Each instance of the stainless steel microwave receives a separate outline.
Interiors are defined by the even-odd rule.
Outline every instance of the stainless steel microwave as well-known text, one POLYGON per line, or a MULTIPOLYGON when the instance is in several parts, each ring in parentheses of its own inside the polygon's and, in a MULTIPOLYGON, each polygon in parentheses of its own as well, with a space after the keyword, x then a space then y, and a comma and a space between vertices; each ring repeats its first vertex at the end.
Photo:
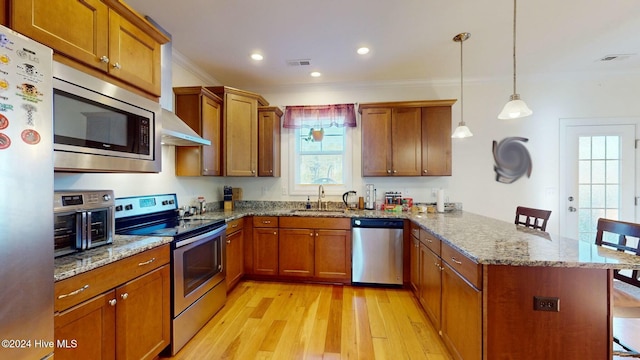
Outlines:
POLYGON ((160 105, 156 102, 60 63, 54 62, 53 96, 54 144, 54 167, 58 171, 103 172, 159 172, 161 168, 161 156, 158 126, 159 122, 160 105))

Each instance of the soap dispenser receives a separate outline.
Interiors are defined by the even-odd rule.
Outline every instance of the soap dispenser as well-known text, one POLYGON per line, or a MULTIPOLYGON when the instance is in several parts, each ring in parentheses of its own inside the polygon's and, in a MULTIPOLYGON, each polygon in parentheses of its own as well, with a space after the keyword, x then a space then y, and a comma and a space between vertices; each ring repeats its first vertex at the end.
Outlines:
POLYGON ((308 196, 306 205, 306 209, 311 209, 311 205, 309 196, 308 196))

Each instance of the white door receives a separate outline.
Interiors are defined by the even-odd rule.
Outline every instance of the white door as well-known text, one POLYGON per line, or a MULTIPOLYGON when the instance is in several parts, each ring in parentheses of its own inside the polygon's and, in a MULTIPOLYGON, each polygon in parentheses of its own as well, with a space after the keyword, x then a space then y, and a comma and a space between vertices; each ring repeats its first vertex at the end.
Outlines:
POLYGON ((594 241, 598 217, 603 217, 618 220, 637 222, 636 214, 637 160, 635 155, 636 133, 640 127, 640 119, 573 119, 561 121, 560 136, 561 141, 560 152, 560 235, 587 241, 594 241))

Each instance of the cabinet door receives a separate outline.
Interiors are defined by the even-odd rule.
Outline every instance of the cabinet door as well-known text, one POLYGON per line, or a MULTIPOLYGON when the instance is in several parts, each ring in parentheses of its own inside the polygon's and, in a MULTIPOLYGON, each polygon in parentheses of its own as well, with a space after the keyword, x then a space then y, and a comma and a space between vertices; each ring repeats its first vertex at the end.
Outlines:
POLYGON ((316 230, 314 262, 315 271, 314 276, 320 279, 328 279, 343 280, 347 282, 351 281, 351 232, 347 230, 316 230))
POLYGON ((226 271, 226 277, 227 291, 230 291, 236 283, 240 280, 244 273, 244 256, 243 252, 244 230, 241 229, 226 236, 226 258, 227 262, 226 271))
POLYGON ((278 274, 278 244, 279 240, 278 235, 278 229, 272 228, 254 228, 253 233, 253 273, 256 275, 269 275, 274 276, 278 274))
POLYGON ((311 229, 281 229, 279 243, 279 276, 311 277, 314 273, 314 250, 315 230, 311 229))
POLYGON ((258 176, 267 177, 280 177, 280 137, 281 133, 280 128, 280 115, 275 111, 260 111, 258 122, 258 143, 259 147, 258 156, 258 176))
POLYGON ((442 263, 440 257, 432 251, 424 244, 420 244, 421 276, 421 282, 419 294, 420 301, 428 316, 436 328, 440 330, 441 320, 441 299, 442 269, 442 263))
POLYGON ((421 108, 394 108, 392 112, 391 142, 392 146, 392 175, 407 176, 419 176, 421 172, 422 162, 421 153, 422 149, 421 138, 421 108))
POLYGON ((161 74, 160 49, 160 44, 149 35, 133 24, 119 15, 114 11, 109 11, 109 73, 113 76, 140 88, 152 94, 160 96, 161 92, 160 85, 161 74))
POLYGON ((115 359, 115 315, 117 302, 114 291, 109 291, 58 314, 54 318, 54 334, 57 345, 55 349, 55 360, 68 359, 72 360, 81 359, 97 359, 104 360, 115 359), (63 342, 67 346, 60 346, 63 342))
POLYGON ((421 271, 420 262, 420 244, 419 240, 412 235, 411 237, 410 258, 410 284, 415 294, 419 297, 420 295, 419 291, 420 287, 420 269, 421 271))
POLYGON ((372 108, 362 110, 361 130, 362 134, 362 176, 384 176, 391 175, 392 156, 390 140, 391 138, 391 108, 372 108))
POLYGON ((442 107, 427 107, 422 109, 422 176, 449 176, 452 174, 451 169, 451 106, 444 106, 442 107))
POLYGON ((117 304, 116 311, 116 353, 118 359, 154 359, 170 342, 170 270, 168 264, 139 277, 117 288, 116 293, 117 304))
POLYGON ((97 0, 71 1, 67 0, 21 0, 11 2, 11 25, 14 30, 27 36, 52 48, 56 51, 85 64, 104 71, 108 70, 108 63, 100 61, 103 56, 106 60, 109 56, 108 45, 109 8, 101 1, 97 0))
POLYGON ((257 100, 248 97, 235 94, 227 93, 224 102, 224 113, 225 159, 226 176, 247 176, 249 177, 257 175, 257 142, 258 138, 257 129, 257 100))
POLYGON ((214 176, 218 176, 222 175, 222 170, 220 150, 221 142, 221 103, 213 99, 202 95, 202 137, 211 141, 211 146, 202 146, 202 175, 214 176))
POLYGON ((460 276, 447 264, 443 262, 442 283, 442 319, 441 326, 443 339, 455 359, 473 360, 482 358, 482 293, 460 276))

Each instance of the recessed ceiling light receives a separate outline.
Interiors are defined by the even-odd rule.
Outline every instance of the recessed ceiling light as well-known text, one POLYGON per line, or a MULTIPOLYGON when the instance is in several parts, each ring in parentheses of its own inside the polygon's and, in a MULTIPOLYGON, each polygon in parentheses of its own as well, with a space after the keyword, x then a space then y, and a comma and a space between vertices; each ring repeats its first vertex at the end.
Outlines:
POLYGON ((258 53, 254 53, 250 55, 253 60, 259 61, 263 60, 264 56, 258 53))
POLYGON ((309 74, 313 77, 320 77, 321 75, 321 73, 316 71, 312 72, 309 74))
POLYGON ((357 51, 358 54, 363 55, 368 54, 370 50, 368 47, 360 47, 362 48, 358 48, 357 51))

